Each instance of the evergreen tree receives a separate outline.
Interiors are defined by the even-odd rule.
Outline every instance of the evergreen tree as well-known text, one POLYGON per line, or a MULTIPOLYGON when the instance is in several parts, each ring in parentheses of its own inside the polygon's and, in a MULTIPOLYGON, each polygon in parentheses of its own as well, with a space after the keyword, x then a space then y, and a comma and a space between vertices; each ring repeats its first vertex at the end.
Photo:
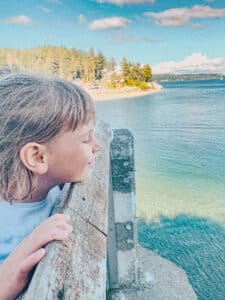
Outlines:
POLYGON ((131 79, 135 81, 141 81, 139 82, 143 81, 143 75, 142 70, 140 64, 133 64, 132 66, 131 79))
POLYGON ((93 48, 92 47, 89 51, 88 58, 88 82, 94 82, 95 78, 96 66, 96 60, 93 48))
POLYGON ((86 52, 82 52, 81 61, 81 67, 82 65, 81 72, 81 78, 84 82, 88 82, 88 76, 89 78, 88 73, 89 71, 88 68, 89 70, 88 65, 88 54, 86 52))
POLYGON ((106 60, 103 54, 99 51, 98 55, 96 56, 95 63, 96 67, 95 68, 95 77, 97 80, 101 80, 103 76, 103 71, 106 66, 106 60))
POLYGON ((69 49, 62 47, 45 46, 37 48, 24 50, 6 49, 0 49, 0 68, 6 68, 6 69, 32 72, 35 71, 59 76, 71 80, 79 79, 82 81, 90 83, 96 80, 104 82, 109 82, 113 87, 120 86, 122 82, 128 85, 139 86, 139 83, 147 82, 151 82, 153 79, 151 67, 147 64, 142 67, 138 63, 134 64, 129 63, 125 58, 121 61, 121 74, 116 74, 115 70, 116 64, 114 58, 107 60, 100 50, 96 56, 92 47, 88 52, 73 49, 69 49))
POLYGON ((128 62, 124 57, 121 62, 122 75, 122 79, 126 82, 130 80, 131 78, 131 64, 129 63, 128 62))
POLYGON ((143 80, 146 82, 151 82, 153 81, 153 77, 152 72, 150 65, 147 64, 143 66, 143 80))

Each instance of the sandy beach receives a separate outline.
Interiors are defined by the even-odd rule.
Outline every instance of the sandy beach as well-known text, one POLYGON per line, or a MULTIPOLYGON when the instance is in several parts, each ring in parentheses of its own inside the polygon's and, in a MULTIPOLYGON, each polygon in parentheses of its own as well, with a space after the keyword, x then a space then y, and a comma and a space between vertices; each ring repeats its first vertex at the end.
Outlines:
POLYGON ((146 90, 134 89, 126 89, 109 90, 111 89, 105 90, 107 89, 101 90, 96 90, 85 88, 85 89, 91 96, 95 101, 101 101, 118 100, 122 99, 129 98, 144 96, 160 92, 161 90, 162 92, 162 86, 158 84, 154 87, 156 88, 146 90))

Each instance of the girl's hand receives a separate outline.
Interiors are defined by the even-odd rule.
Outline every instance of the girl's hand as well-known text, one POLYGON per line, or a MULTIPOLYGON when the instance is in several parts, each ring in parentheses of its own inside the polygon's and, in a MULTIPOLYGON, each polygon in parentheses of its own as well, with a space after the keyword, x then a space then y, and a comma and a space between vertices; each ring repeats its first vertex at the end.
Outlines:
POLYGON ((72 231, 72 227, 68 224, 69 218, 67 215, 59 214, 55 214, 44 221, 35 228, 17 247, 0 266, 0 300, 10 300, 15 299, 27 284, 29 280, 30 273, 36 265, 44 256, 46 252, 42 247, 52 240, 56 240, 63 241, 67 239, 69 235, 72 231))

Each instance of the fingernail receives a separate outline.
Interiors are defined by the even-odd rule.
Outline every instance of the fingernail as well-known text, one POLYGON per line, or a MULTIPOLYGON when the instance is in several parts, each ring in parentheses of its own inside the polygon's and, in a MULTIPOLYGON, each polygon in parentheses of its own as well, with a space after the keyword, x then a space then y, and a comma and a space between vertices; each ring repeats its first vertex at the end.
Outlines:
POLYGON ((40 256, 44 255, 42 256, 44 256, 46 252, 47 251, 43 248, 42 248, 37 251, 40 256))
POLYGON ((70 220, 70 216, 65 214, 66 219, 69 221, 70 220))

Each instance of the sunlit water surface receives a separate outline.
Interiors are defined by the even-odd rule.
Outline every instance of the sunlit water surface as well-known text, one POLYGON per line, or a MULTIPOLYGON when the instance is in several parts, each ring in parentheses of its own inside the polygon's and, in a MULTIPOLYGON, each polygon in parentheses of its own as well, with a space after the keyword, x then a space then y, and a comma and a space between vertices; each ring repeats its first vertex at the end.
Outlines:
POLYGON ((173 82, 163 84, 164 90, 160 93, 137 98, 111 101, 97 103, 98 116, 109 123, 112 128, 127 128, 131 130, 135 139, 136 176, 138 229, 139 244, 156 252, 184 269, 199 299, 206 300, 225 299, 225 80, 173 82))

